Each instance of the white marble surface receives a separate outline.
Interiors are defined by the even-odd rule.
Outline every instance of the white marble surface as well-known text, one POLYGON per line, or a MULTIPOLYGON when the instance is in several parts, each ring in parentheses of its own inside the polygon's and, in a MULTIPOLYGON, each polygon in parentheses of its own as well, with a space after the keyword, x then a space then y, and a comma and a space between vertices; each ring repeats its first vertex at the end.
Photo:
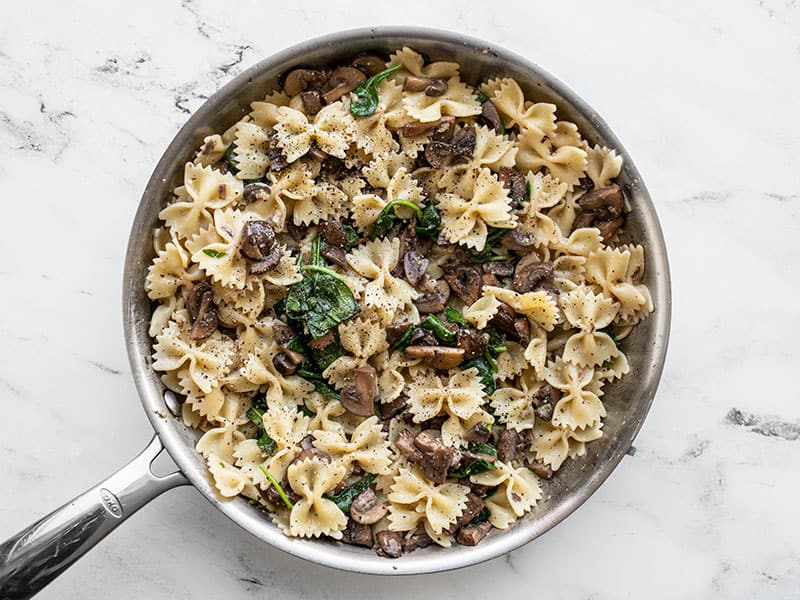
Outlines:
POLYGON ((527 55, 567 82, 603 114, 634 156, 658 206, 670 250, 675 295, 672 343, 662 385, 632 455, 576 514, 541 539, 501 559, 460 572, 395 580, 351 575, 311 565, 266 547, 230 523, 189 487, 172 491, 148 506, 42 593, 40 598, 327 598, 492 597, 500 593, 543 598, 798 598, 800 593, 800 519, 797 507, 800 455, 800 397, 792 374, 798 370, 800 227, 800 4, 795 0, 664 2, 655 0, 572 3, 533 1, 484 4, 407 0, 400 4, 320 1, 218 3, 209 1, 4 2, 0 24, 0 200, 4 208, 0 241, 0 473, 0 540, 121 466, 149 440, 150 429, 136 397, 123 344, 119 300, 126 237, 141 191, 158 157, 187 116, 211 93, 248 64, 309 36, 355 26, 402 23, 439 26, 481 37, 527 55))

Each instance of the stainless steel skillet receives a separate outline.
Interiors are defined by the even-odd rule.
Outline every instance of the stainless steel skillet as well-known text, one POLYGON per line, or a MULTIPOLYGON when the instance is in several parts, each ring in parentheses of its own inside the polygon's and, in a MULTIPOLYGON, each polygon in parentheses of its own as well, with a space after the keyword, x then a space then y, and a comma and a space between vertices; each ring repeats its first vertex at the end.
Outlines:
POLYGON ((7 599, 28 598, 37 592, 143 505, 170 488, 189 483, 232 520, 268 544, 307 560, 344 570, 375 574, 417 574, 465 567, 502 555, 540 536, 572 513, 602 484, 629 449, 652 403, 663 367, 669 338, 671 302, 669 270, 662 232, 650 196, 632 160, 605 122, 569 88, 529 60, 487 43, 451 32, 409 27, 380 27, 342 32, 306 41, 259 62, 218 91, 192 116, 165 151, 146 187, 131 230, 124 273, 123 304, 126 342, 133 376, 144 408, 156 434, 144 451, 118 472, 0 545, 0 597, 7 599), (587 456, 566 463, 545 489, 545 498, 536 509, 506 532, 495 531, 477 547, 427 548, 395 560, 382 559, 369 550, 328 542, 294 539, 284 536, 265 515, 242 498, 222 500, 211 485, 202 457, 193 449, 199 435, 169 411, 158 375, 151 369, 150 306, 142 285, 153 254, 151 236, 158 213, 182 178, 183 166, 205 135, 224 130, 249 110, 249 103, 270 92, 280 75, 295 66, 336 64, 363 50, 389 51, 407 45, 435 59, 460 62, 464 80, 474 84, 497 75, 517 78, 528 97, 557 104, 560 118, 575 122, 590 143, 601 143, 620 151, 626 161, 619 182, 625 187, 633 209, 626 226, 630 238, 644 244, 648 262, 645 282, 651 291, 657 311, 622 343, 632 371, 620 382, 608 386, 604 401, 608 409, 603 438, 589 445, 587 456), (152 474, 149 463, 165 448, 180 470, 163 478, 152 474))

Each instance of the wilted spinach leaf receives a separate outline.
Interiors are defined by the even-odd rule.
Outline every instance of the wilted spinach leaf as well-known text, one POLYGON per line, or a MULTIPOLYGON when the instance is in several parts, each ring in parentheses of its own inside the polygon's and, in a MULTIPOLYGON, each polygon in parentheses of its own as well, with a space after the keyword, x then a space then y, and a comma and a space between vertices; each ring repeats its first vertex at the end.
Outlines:
POLYGON ((334 502, 343 513, 348 514, 351 506, 354 499, 368 488, 375 479, 375 475, 371 474, 364 478, 346 487, 338 493, 333 495, 325 495, 326 498, 334 502))
POLYGON ((459 325, 466 328, 472 328, 472 324, 457 310, 451 306, 447 306, 445 312, 445 316, 449 322, 459 325))
POLYGON ((480 263, 509 260, 510 256, 506 253, 498 254, 494 251, 500 246, 500 239, 512 228, 498 228, 489 226, 488 230, 486 242, 483 250, 478 251, 474 249, 469 249, 468 252, 473 262, 480 263))
POLYGON ((224 154, 224 157, 228 164, 229 171, 235 175, 239 170, 238 160, 236 158, 234 153, 237 147, 235 143, 231 143, 227 148, 224 154))
POLYGON ((418 222, 422 214, 420 208, 412 202, 402 199, 396 199, 389 202, 381 211, 375 221, 369 239, 374 240, 382 237, 387 234, 397 220, 397 216, 395 213, 395 206, 403 206, 412 209, 416 215, 418 222))
POLYGON ((437 238, 441 225, 441 217, 432 200, 424 205, 418 218, 415 227, 416 234, 420 237, 435 239, 437 238))
POLYGON ((440 319, 431 313, 419 325, 419 326, 433 333, 437 340, 446 344, 452 344, 455 340, 456 334, 448 329, 440 319))
MULTIPOLYGON (((457 478, 461 478, 487 471, 496 469, 496 466, 491 462, 485 459, 481 458, 459 468, 451 472, 450 476, 457 478)), ((469 445, 467 450, 472 453, 492 456, 497 457, 497 449, 493 446, 487 443, 469 445)))
POLYGON ((350 104, 350 111, 353 116, 360 117, 369 116, 373 114, 378 106, 378 87, 380 83, 400 69, 402 65, 397 65, 376 74, 362 82, 355 90, 356 100, 350 104))
POLYGON ((461 364, 461 369, 464 370, 471 368, 475 368, 478 372, 479 377, 485 393, 489 395, 493 394, 496 390, 496 383, 494 377, 496 370, 496 364, 492 358, 486 354, 486 355, 466 361, 461 364))

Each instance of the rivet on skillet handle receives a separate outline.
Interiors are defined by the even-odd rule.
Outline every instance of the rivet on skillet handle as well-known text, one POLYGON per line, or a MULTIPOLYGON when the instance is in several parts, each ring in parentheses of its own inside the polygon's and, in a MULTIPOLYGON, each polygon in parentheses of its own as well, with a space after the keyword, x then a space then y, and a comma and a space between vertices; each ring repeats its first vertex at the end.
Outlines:
POLYGON ((148 446, 133 460, 108 478, 6 541, 0 547, 0 599, 13 600, 30 598, 43 588, 140 508, 165 491, 190 482, 178 471, 159 478, 151 472, 151 463, 164 450, 158 436, 154 436, 148 446))

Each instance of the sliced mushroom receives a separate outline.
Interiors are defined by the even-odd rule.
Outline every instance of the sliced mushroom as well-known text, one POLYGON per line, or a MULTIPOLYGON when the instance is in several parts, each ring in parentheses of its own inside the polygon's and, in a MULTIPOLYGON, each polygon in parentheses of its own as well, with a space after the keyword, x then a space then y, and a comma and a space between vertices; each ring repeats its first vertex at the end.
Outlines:
POLYGON ((321 252, 322 256, 331 262, 343 268, 347 268, 348 264, 346 260, 346 254, 342 248, 335 246, 326 246, 321 252))
POLYGON ((432 141, 442 142, 448 144, 452 143, 455 132, 456 122, 454 117, 450 116, 444 116, 439 121, 439 125, 434 130, 431 136, 432 141))
POLYGON ((318 230, 325 242, 333 246, 344 247, 347 241, 347 235, 343 223, 338 220, 331 220, 320 223, 318 226, 318 230))
POLYGON ((551 479, 553 476, 553 471, 551 467, 547 465, 543 462, 539 460, 535 460, 527 463, 526 467, 539 477, 545 479, 551 479))
POLYGON ((322 100, 322 96, 318 90, 308 90, 302 92, 300 95, 305 111, 308 115, 316 115, 321 110, 323 105, 322 100))
MULTIPOLYGON (((270 485, 262 494, 263 497, 275 506, 284 506, 282 497, 274 486, 270 485)), ((288 499, 293 503, 299 501, 299 496, 292 490, 286 477, 281 481, 281 486, 288 499)))
POLYGON ((436 346, 438 342, 435 336, 427 330, 423 328, 418 328, 413 332, 408 345, 415 346, 436 346))
POLYGON ((411 75, 405 78, 403 87, 403 91, 410 92, 424 92, 427 96, 436 97, 444 95, 447 91, 448 87, 447 82, 443 80, 411 75))
POLYGON ((247 204, 259 201, 266 201, 269 197, 271 189, 268 184, 260 182, 253 182, 244 186, 243 191, 243 198, 247 204))
MULTIPOLYGON (((441 132, 453 129, 455 124, 455 119, 451 116, 445 116, 437 120, 426 122, 421 122, 415 121, 407 123, 402 127, 401 132, 404 137, 418 137, 434 130, 434 136, 441 132)), ((441 139, 434 137, 436 141, 449 142, 449 139, 441 139)))
POLYGON ((407 401, 402 395, 390 402, 380 404, 381 414, 381 419, 386 421, 404 412, 407 407, 407 401))
POLYGON ((330 89, 323 94, 323 98, 327 104, 333 103, 346 94, 354 90, 366 77, 362 71, 354 67, 348 67, 346 66, 335 69, 328 79, 327 85, 330 89))
POLYGON ((426 293, 419 297, 416 302, 416 306, 419 312, 423 314, 436 313, 443 311, 446 306, 450 296, 450 287, 445 279, 436 280, 433 291, 426 293))
POLYGON ((411 249, 406 252, 403 258, 403 267, 406 280, 413 285, 416 286, 423 277, 430 262, 415 250, 411 249))
POLYGON ((402 323, 399 323, 387 325, 385 329, 386 333, 387 341, 390 345, 400 340, 407 332, 411 328, 413 324, 409 322, 402 323))
POLYGON ((425 147, 424 156, 429 165, 434 168, 440 168, 445 162, 451 151, 451 145, 443 142, 435 141, 430 141, 425 147))
POLYGON ((464 350, 463 360, 468 360, 482 356, 487 351, 489 338, 488 334, 472 329, 459 329, 456 334, 456 343, 458 347, 464 350))
POLYGON ((385 516, 388 511, 387 507, 377 496, 371 488, 367 488, 353 500, 350 510, 350 516, 357 523, 370 525, 375 523, 385 516))
POLYGON ((545 421, 550 421, 553 415, 554 409, 560 398, 560 392, 549 384, 543 384, 534 395, 533 400, 534 412, 536 417, 545 421))
POLYGON ((518 437, 517 432, 513 429, 505 429, 500 436, 497 445, 498 454, 497 458, 502 462, 507 463, 515 459, 517 455, 517 447, 518 437))
POLYGON ((517 314, 509 304, 500 301, 497 311, 494 316, 490 321, 489 324, 508 336, 512 336, 515 335, 515 321, 517 318, 517 314))
POLYGON ((194 320, 192 328, 190 332, 190 339, 198 341, 208 338, 217 330, 218 322, 216 306, 213 301, 214 294, 211 285, 206 279, 195 284, 189 293, 187 300, 187 307, 191 316, 194 320))
POLYGON ((286 94, 293 97, 308 89, 320 89, 325 83, 326 79, 322 72, 315 70, 299 68, 291 71, 286 76, 283 87, 286 94))
POLYGON ((476 144, 476 128, 472 125, 462 127, 458 132, 455 133, 452 144, 452 152, 457 156, 468 158, 472 157, 474 153, 476 144))
POLYGON ((526 317, 520 316, 515 319, 513 326, 513 332, 508 336, 513 340, 519 342, 522 346, 527 346, 530 341, 530 323, 526 317))
POLYGON ((402 554, 402 538, 401 533, 387 530, 383 530, 375 533, 375 539, 378 544, 377 554, 384 557, 391 558, 399 558, 402 554))
POLYGON ((324 462, 331 463, 331 456, 326 452, 312 446, 313 447, 301 449, 301 452, 288 464, 290 465, 304 461, 311 458, 318 458, 324 462))
POLYGON ((307 344, 310 349, 317 350, 323 350, 332 344, 336 343, 336 339, 333 330, 330 330, 322 336, 309 340, 307 344))
POLYGON ((480 271, 475 266, 459 265, 445 272, 444 277, 450 288, 465 304, 470 305, 474 303, 480 296, 482 284, 480 271))
POLYGON ((367 76, 371 76, 383 71, 386 67, 386 61, 380 57, 373 55, 365 55, 354 58, 352 62, 353 66, 364 72, 367 76))
POLYGON ((481 497, 474 493, 471 492, 467 494, 466 500, 466 504, 461 514, 453 524, 448 528, 450 532, 453 532, 470 523, 485 508, 485 504, 481 497))
POLYGON ((503 122, 494 104, 491 100, 487 100, 482 103, 481 116, 487 122, 492 129, 498 132, 504 131, 503 122))
POLYGON ((406 347, 406 353, 411 357, 423 359, 424 363, 432 368, 442 370, 447 370, 456 368, 461 362, 465 353, 463 349, 443 346, 427 346, 418 345, 406 347))
POLYGON ((303 355, 295 351, 289 350, 285 350, 276 354, 272 359, 273 365, 278 372, 285 376, 293 375, 298 369, 304 359, 303 355))
POLYGON ((464 435, 464 439, 471 444, 478 444, 487 442, 490 436, 490 432, 486 424, 482 422, 480 422, 467 430, 464 435))
POLYGON ((581 212, 576 218, 573 224, 573 230, 585 227, 595 227, 599 229, 604 240, 608 241, 624 223, 623 209, 624 203, 624 198, 621 188, 616 185, 592 189, 581 196, 577 202, 581 212))
POLYGON ((253 220, 246 223, 242 229, 240 247, 240 253, 246 258, 256 261, 263 261, 267 256, 275 243, 275 233, 273 228, 267 221, 259 220, 253 220))
POLYGON ((350 519, 342 533, 342 542, 348 544, 362 546, 370 548, 374 545, 372 529, 369 525, 363 525, 350 519))
POLYGON ((307 154, 312 159, 320 162, 325 161, 329 156, 314 143, 310 148, 307 154))
POLYGON ((449 470, 458 465, 462 457, 458 450, 443 443, 440 429, 430 429, 420 432, 414 439, 414 445, 422 455, 419 464, 428 479, 435 484, 441 484, 445 482, 449 470))
POLYGON ((467 546, 475 546, 486 537, 492 528, 491 522, 485 521, 479 524, 464 526, 456 532, 456 540, 459 544, 467 546))
POLYGON ((270 162, 270 171, 275 172, 281 171, 287 168, 289 164, 288 160, 279 147, 270 147, 268 154, 270 162))
POLYGON ((622 216, 613 219, 594 223, 594 227, 600 230, 601 237, 606 241, 610 240, 611 238, 624 223, 624 217, 622 216))
POLYGON ((482 284, 485 286, 500 287, 501 283, 497 277, 492 273, 485 272, 481 274, 482 284))
POLYGON ((535 252, 531 252, 520 259, 515 268, 513 282, 513 289, 520 293, 526 293, 532 291, 538 287, 540 283, 552 277, 553 273, 553 264, 549 262, 543 262, 535 252))
POLYGON ((422 532, 420 533, 416 533, 405 539, 403 543, 403 552, 408 553, 419 548, 424 548, 429 546, 434 542, 426 533, 422 532))
POLYGON ((292 327, 277 319, 273 324, 272 329, 272 333, 275 340, 279 345, 287 344, 295 334, 295 332, 292 327))
POLYGON ((482 265, 483 271, 486 273, 491 273, 499 277, 508 277, 513 275, 515 268, 514 260, 507 260, 505 261, 493 261, 487 262, 482 265))
POLYGON ((249 268, 249 272, 252 274, 262 274, 272 270, 278 266, 283 255, 283 252, 279 246, 275 245, 264 258, 265 259, 259 261, 250 263, 249 268))
POLYGON ((517 169, 510 167, 501 167, 498 171, 498 178, 505 188, 509 190, 509 196, 511 200, 511 207, 516 209, 520 207, 526 198, 527 192, 527 183, 524 175, 517 169))
POLYGON ((367 417, 374 415, 375 411, 374 401, 377 394, 377 374, 375 370, 372 366, 368 365, 354 369, 354 383, 345 386, 342 390, 340 396, 340 401, 343 407, 350 413, 358 416, 367 417))
POLYGON ((399 434, 395 442, 395 446, 400 453, 413 463, 419 463, 422 459, 422 454, 419 449, 417 449, 414 443, 414 437, 409 430, 402 430, 399 434))
POLYGON ((503 235, 500 240, 503 247, 516 252, 527 252, 531 250, 535 244, 535 239, 533 234, 514 229, 503 235))

